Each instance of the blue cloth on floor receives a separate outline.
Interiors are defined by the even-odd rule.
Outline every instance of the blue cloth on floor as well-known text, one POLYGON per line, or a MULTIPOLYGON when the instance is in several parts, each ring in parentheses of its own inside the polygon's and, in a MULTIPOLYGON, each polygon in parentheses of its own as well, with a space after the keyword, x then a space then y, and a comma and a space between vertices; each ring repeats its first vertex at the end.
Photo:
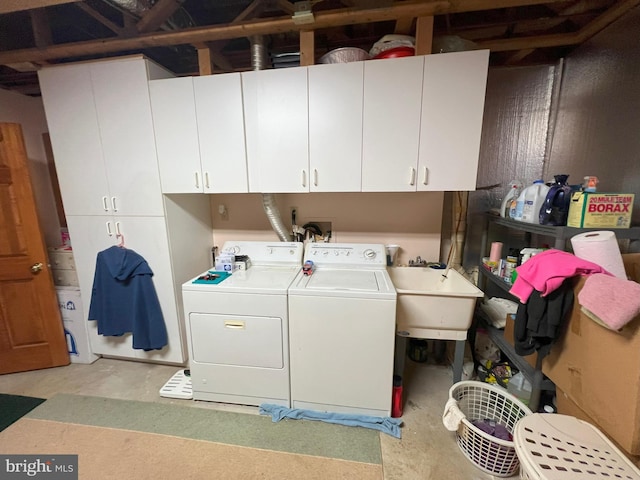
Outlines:
POLYGON ((358 426, 378 430, 393 436, 397 438, 401 438, 401 432, 400 427, 402 420, 398 418, 369 416, 365 415, 315 411, 316 410, 298 409, 294 409, 278 405, 265 403, 260 405, 259 413, 263 415, 272 415, 272 422, 278 422, 284 418, 314 420, 349 426, 358 426))

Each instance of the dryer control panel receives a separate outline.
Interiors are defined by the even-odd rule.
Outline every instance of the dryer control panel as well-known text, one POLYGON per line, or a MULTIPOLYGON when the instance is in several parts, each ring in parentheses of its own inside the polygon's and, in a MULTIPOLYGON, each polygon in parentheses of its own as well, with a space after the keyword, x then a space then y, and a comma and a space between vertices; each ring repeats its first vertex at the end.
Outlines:
POLYGON ((386 269, 386 257, 384 245, 380 244, 358 244, 336 243, 331 244, 325 243, 308 243, 306 246, 304 260, 309 260, 313 261, 315 266, 320 267, 350 267, 386 269))

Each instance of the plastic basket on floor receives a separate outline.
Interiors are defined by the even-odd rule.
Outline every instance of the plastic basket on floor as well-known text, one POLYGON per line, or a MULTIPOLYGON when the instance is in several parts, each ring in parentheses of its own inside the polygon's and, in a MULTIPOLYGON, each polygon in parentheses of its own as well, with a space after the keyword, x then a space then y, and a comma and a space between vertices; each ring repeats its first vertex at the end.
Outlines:
POLYGON ((459 447, 468 459, 484 472, 501 477, 513 476, 519 468, 519 462, 513 441, 500 439, 485 432, 471 422, 476 421, 490 420, 502 425, 512 436, 517 422, 522 418, 532 413, 530 409, 515 397, 507 392, 504 388, 477 381, 463 381, 455 384, 450 388, 448 405, 459 410, 462 415, 456 431, 456 439, 459 447))
POLYGON ((555 414, 540 414, 536 413, 526 417, 516 425, 514 436, 515 447, 521 463, 520 479, 525 480, 566 480, 578 478, 620 480, 640 480, 640 472, 595 426, 571 416, 555 414))

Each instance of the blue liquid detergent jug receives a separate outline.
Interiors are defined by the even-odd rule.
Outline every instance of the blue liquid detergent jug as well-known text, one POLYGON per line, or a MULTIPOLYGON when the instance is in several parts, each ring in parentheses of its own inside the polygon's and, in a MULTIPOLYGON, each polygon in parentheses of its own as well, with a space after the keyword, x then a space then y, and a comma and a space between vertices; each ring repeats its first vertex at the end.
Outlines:
POLYGON ((540 225, 562 226, 566 224, 570 202, 572 187, 567 182, 569 175, 562 174, 554 176, 555 183, 549 187, 549 191, 540 209, 539 216, 540 225))

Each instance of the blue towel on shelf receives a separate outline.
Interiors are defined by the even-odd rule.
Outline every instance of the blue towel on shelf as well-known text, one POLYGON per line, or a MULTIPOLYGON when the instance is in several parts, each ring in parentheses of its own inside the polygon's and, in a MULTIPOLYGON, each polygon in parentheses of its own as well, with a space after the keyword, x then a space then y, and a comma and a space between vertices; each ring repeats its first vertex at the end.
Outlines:
POLYGON ((397 438, 401 438, 401 432, 400 427, 402 420, 397 418, 368 416, 366 415, 325 412, 303 409, 293 409, 278 405, 265 403, 260 405, 259 413, 263 415, 271 415, 273 422, 278 422, 284 418, 314 420, 349 426, 356 426, 378 430, 393 436, 397 438))

